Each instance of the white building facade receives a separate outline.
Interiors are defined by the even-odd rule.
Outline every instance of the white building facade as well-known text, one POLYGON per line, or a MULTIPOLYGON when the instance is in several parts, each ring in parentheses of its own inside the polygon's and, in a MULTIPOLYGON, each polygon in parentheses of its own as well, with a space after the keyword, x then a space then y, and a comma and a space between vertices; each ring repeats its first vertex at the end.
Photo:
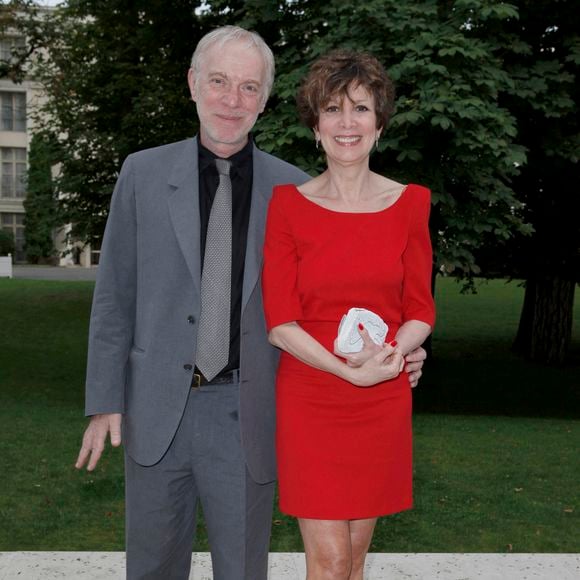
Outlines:
MULTIPOLYGON (((16 263, 25 261, 24 244, 24 201, 26 194, 27 155, 33 123, 28 118, 30 108, 39 96, 39 88, 36 83, 26 80, 19 85, 8 79, 0 79, 0 227, 11 232, 14 237, 16 248, 13 258, 16 263)), ((18 42, 18 38, 6 37, 0 40, 0 59, 10 60, 13 48, 18 42)))
MULTIPOLYGON (((26 181, 28 165, 28 153, 34 129, 34 117, 31 113, 41 104, 43 97, 40 83, 28 78, 18 84, 6 77, 0 81, 0 228, 12 232, 15 242, 14 263, 26 263, 25 242, 25 217, 26 181)), ((69 247, 66 235, 71 226, 65 227, 53 234, 58 265, 78 265, 88 267, 98 263, 98 252, 80 243, 69 247)), ((7 35, 0 39, 0 60, 10 61, 14 48, 18 48, 24 42, 20 37, 7 35)))

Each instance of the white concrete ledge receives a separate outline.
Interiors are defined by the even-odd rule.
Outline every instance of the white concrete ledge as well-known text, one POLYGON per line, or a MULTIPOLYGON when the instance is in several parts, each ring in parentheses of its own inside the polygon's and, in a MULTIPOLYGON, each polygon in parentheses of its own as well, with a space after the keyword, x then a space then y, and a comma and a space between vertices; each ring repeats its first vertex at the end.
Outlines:
MULTIPOLYGON (((578 580, 580 576, 580 554, 443 554, 423 553, 419 554, 369 554, 367 561, 365 580, 568 580, 578 580)), ((42 580, 65 579, 97 580, 124 580, 124 552, 0 552, 0 580, 42 580)), ((300 553, 271 553, 269 580, 303 580, 305 576, 304 554, 300 553)), ((191 580, 212 580, 209 553, 194 553, 191 580)))
POLYGON ((4 277, 13 278, 13 271, 12 258, 9 254, 9 256, 0 256, 0 277, 4 277))

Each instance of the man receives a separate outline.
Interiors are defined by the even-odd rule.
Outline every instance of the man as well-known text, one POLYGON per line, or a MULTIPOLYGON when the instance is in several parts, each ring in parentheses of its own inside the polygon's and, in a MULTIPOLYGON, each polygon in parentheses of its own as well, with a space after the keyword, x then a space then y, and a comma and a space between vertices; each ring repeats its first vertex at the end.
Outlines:
MULTIPOLYGON (((267 578, 267 560, 275 475, 274 434, 274 380, 278 352, 267 343, 259 278, 266 212, 273 184, 305 182, 307 174, 255 147, 248 135, 264 108, 273 82, 274 64, 272 52, 258 35, 229 25, 206 35, 196 47, 187 79, 200 121, 199 137, 130 155, 124 163, 115 189, 103 243, 91 318, 86 393, 86 413, 90 418, 76 466, 94 469, 101 455, 108 432, 113 446, 120 445, 122 424, 126 471, 127 578, 178 579, 189 577, 197 501, 202 503, 211 548, 214 578, 224 580, 259 580, 267 578)), ((424 354, 419 352, 412 380, 417 381, 424 354)))

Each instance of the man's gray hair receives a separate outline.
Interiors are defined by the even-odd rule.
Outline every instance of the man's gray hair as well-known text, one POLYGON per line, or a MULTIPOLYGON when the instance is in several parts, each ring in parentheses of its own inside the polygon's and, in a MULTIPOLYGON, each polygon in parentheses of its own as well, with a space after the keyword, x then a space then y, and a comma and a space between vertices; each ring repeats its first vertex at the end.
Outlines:
POLYGON ((191 60, 191 67, 197 77, 200 74, 201 64, 208 50, 214 46, 221 48, 227 43, 233 41, 241 41, 246 43, 248 48, 255 48, 261 53, 265 67, 265 84, 262 96, 262 104, 265 104, 270 94, 273 84, 275 71, 274 56, 271 50, 259 34, 255 32, 246 30, 240 27, 228 25, 216 29, 204 36, 197 45, 191 60))

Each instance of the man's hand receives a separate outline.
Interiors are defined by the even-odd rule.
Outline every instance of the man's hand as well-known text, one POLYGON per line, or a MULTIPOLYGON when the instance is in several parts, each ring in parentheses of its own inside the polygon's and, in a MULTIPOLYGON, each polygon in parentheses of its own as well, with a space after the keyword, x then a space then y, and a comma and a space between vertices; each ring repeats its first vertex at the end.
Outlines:
POLYGON ((106 438, 109 432, 112 447, 118 447, 121 443, 121 421, 122 415, 117 413, 112 414, 100 414, 92 416, 83 437, 82 445, 75 466, 77 469, 81 469, 88 460, 87 470, 90 471, 94 470, 103 452, 106 438))
POLYGON ((408 354, 405 358, 406 363, 405 370, 408 374, 411 387, 415 389, 422 374, 422 368, 427 356, 427 352, 421 347, 419 347, 408 354))

